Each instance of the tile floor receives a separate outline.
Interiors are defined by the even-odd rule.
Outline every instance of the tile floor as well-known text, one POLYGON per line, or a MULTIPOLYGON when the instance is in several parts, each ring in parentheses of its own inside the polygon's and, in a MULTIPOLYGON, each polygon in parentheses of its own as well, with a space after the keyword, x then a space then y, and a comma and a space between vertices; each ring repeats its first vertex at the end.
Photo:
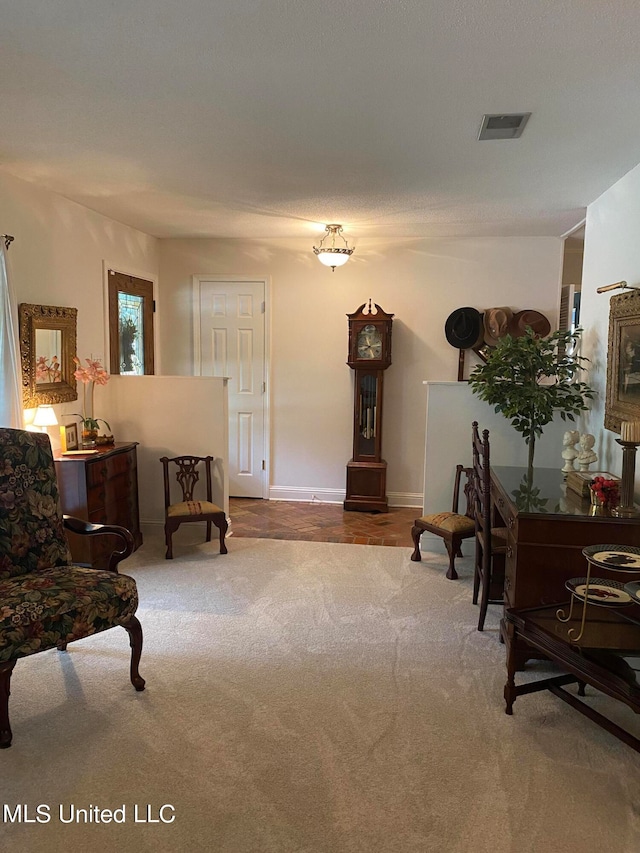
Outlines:
POLYGON ((230 513, 234 537, 265 538, 412 547, 410 531, 414 520, 422 514, 421 508, 390 508, 388 513, 345 512, 340 504, 311 503, 263 500, 231 497, 230 502, 230 513))

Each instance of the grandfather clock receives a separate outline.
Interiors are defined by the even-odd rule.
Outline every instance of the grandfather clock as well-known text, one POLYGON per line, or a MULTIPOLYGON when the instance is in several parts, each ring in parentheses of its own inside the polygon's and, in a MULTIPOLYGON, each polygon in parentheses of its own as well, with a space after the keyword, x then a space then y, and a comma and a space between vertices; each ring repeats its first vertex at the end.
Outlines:
POLYGON ((354 400, 353 459, 347 463, 345 510, 354 511, 387 512, 386 481, 387 463, 381 457, 383 393, 383 383, 384 371, 391 365, 391 342, 393 314, 388 314, 378 305, 374 303, 376 312, 372 313, 370 300, 366 313, 364 303, 353 313, 347 315, 349 327, 348 364, 355 372, 354 400))

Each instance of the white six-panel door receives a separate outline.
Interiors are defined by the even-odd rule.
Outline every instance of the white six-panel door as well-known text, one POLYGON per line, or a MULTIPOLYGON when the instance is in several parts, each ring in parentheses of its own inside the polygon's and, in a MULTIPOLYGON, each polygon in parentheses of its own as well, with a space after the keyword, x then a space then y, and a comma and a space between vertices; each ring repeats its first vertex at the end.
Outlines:
POLYGON ((229 427, 229 496, 260 498, 264 496, 265 424, 266 379, 265 372, 265 281, 210 280, 198 276, 199 291, 200 373, 206 376, 228 377, 229 427))

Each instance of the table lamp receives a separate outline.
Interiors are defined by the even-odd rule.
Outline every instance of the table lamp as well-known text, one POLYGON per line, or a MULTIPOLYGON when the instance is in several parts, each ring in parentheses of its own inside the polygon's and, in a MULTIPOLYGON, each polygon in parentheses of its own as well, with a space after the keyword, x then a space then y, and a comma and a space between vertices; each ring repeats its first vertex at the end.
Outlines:
POLYGON ((34 426, 42 428, 39 431, 46 433, 49 426, 55 426, 59 424, 54 410, 51 405, 38 405, 34 418, 32 422, 34 426))

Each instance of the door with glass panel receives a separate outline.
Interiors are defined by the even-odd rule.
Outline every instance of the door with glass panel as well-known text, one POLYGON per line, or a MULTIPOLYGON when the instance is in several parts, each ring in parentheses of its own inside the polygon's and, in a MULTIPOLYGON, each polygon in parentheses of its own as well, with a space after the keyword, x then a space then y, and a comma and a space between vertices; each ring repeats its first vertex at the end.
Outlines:
POLYGON ((265 282, 253 280, 213 280, 203 277, 197 277, 196 321, 198 325, 196 368, 201 375, 228 377, 229 433, 229 496, 261 498, 265 496, 266 463, 265 362, 265 282))
POLYGON ((114 374, 127 375, 146 375, 154 373, 154 344, 153 321, 154 304, 153 295, 153 283, 136 277, 109 270, 108 288, 109 296, 110 373, 114 374))

